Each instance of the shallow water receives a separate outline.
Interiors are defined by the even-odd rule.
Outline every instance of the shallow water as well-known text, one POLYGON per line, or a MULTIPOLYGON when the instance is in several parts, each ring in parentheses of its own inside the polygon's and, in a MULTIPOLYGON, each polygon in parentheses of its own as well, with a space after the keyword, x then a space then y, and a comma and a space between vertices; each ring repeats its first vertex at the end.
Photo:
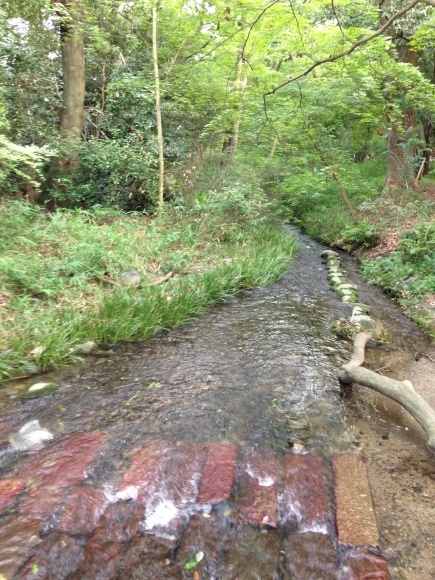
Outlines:
MULTIPOLYGON (((158 335, 143 343, 106 346, 99 356, 89 357, 82 367, 49 374, 42 380, 61 381, 59 391, 34 399, 22 400, 19 395, 26 381, 0 389, 0 404, 7 422, 19 427, 36 418, 57 437, 79 431, 101 430, 109 435, 106 452, 97 462, 90 476, 93 483, 116 482, 117 474, 125 470, 133 453, 146 441, 156 439, 177 445, 225 442, 250 450, 281 454, 300 441, 306 450, 320 452, 327 456, 337 451, 349 451, 361 446, 374 462, 380 462, 377 437, 389 420, 392 424, 382 460, 390 461, 408 435, 400 425, 400 417, 391 416, 388 408, 379 410, 378 401, 356 396, 352 403, 342 399, 337 376, 338 369, 350 357, 351 343, 337 338, 330 330, 331 323, 338 318, 349 316, 349 310, 330 289, 320 255, 324 247, 298 233, 300 250, 284 278, 269 287, 246 292, 226 301, 190 324, 158 335)), ((345 257, 345 266, 352 281, 358 284, 360 301, 373 305, 372 316, 384 323, 394 336, 394 342, 384 347, 371 347, 368 364, 376 368, 385 365, 392 353, 399 356, 403 366, 428 345, 425 337, 381 292, 364 284, 357 275, 355 262, 345 257)), ((142 526, 148 529, 161 524, 175 508, 174 500, 160 490, 142 526)), ((0 464, 6 474, 21 456, 4 447, 0 453, 0 464)), ((412 565, 413 551, 409 548, 398 565, 404 579, 412 565)), ((388 536, 391 519, 380 519, 381 533, 388 536)), ((410 433, 413 448, 424 445, 419 434, 410 433)), ((173 465, 171 476, 175 482, 183 463, 173 465)), ((386 504, 387 498, 378 492, 378 501, 386 504)), ((172 491, 173 496, 182 497, 183 491, 172 491)), ((427 461, 424 451, 420 451, 420 460, 427 461)))

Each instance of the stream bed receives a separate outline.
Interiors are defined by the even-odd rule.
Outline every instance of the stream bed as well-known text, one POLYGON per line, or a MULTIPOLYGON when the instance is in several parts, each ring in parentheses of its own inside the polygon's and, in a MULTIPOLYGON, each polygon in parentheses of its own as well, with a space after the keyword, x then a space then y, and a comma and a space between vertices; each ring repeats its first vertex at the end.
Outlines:
MULTIPOLYGON (((428 580, 435 577, 433 542, 435 535, 435 461, 426 448, 423 433, 398 405, 367 389, 355 387, 351 395, 342 396, 337 377, 339 367, 350 358, 351 343, 335 336, 330 329, 332 322, 351 313, 330 288, 320 256, 324 247, 292 229, 299 240, 300 250, 285 276, 272 286, 243 293, 220 304, 191 323, 136 344, 106 345, 97 356, 88 357, 82 367, 49 373, 39 380, 56 381, 62 385, 56 392, 32 399, 23 399, 21 392, 37 380, 13 382, 0 388, 0 408, 5 422, 17 430, 28 421, 36 419, 57 438, 80 432, 101 431, 108 435, 104 455, 99 456, 89 476, 93 483, 115 485, 131 463, 132 455, 148 441, 165 441, 170 446, 196 445, 199 454, 204 444, 222 443, 242 449, 244 453, 264 453, 276 458, 298 446, 306 452, 324 455, 361 452, 366 458, 381 540, 393 578, 428 580)), ((426 338, 381 291, 365 284, 358 275, 356 262, 347 256, 342 256, 349 280, 357 285, 359 300, 371 306, 371 316, 384 324, 393 338, 389 344, 369 348, 367 366, 396 378, 416 378, 425 393, 433 384, 435 355, 426 338)), ((0 446, 0 467, 5 475, 11 474, 28 455, 0 446)))

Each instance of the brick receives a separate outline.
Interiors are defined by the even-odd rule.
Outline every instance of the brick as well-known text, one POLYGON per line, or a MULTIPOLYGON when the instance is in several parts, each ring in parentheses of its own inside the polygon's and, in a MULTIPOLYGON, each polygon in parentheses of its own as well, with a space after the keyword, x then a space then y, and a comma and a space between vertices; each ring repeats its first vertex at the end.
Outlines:
POLYGON ((106 508, 108 501, 104 492, 90 488, 82 487, 78 487, 68 496, 65 507, 57 527, 59 531, 68 533, 74 535, 87 535, 93 532, 97 525, 106 508))
POLYGON ((238 523, 249 523, 262 526, 267 525, 274 527, 278 526, 278 507, 277 503, 278 487, 282 474, 282 465, 278 456, 270 454, 255 452, 251 452, 245 459, 246 465, 239 478, 238 489, 235 502, 236 515, 238 523))
POLYGON ((226 556, 224 565, 219 576, 222 580, 249 579, 274 580, 279 577, 278 573, 281 557, 279 536, 276 530, 261 530, 248 526, 238 526, 230 531, 228 539, 226 556))
POLYGON ((36 520, 28 517, 19 515, 14 515, 1 522, 0 527, 0 575, 8 579, 13 577, 28 558, 30 553, 41 541, 39 534, 41 528, 41 524, 40 520, 36 520))
POLYGON ((117 503, 109 506, 103 516, 98 526, 93 535, 93 539, 97 540, 103 544, 108 543, 125 542, 129 541, 137 535, 139 531, 139 524, 144 515, 143 507, 139 505, 131 503, 117 503))
POLYGON ((171 449, 166 442, 153 440, 146 443, 135 455, 131 466, 125 474, 118 491, 118 496, 122 499, 133 499, 142 505, 147 505, 151 500, 157 491, 162 474, 171 452, 171 449))
POLYGON ((23 481, 15 478, 0 480, 0 514, 4 512, 9 505, 10 505, 20 492, 24 489, 25 485, 23 481))
POLYGON ((202 446, 189 444, 173 448, 168 461, 165 465, 158 491, 146 507, 144 519, 140 527, 141 532, 172 538, 177 538, 187 525, 190 516, 194 509, 198 491, 198 487, 206 455, 206 448, 202 446))
POLYGON ((223 443, 214 443, 209 446, 208 453, 203 472, 196 503, 200 505, 214 505, 222 501, 228 500, 233 489, 238 451, 236 446, 223 443))
POLYGON ((32 488, 24 498, 19 502, 19 511, 20 513, 44 522, 50 518, 56 519, 62 510, 69 494, 69 488, 54 486, 48 486, 46 487, 32 488))
POLYGON ((153 579, 182 578, 182 572, 180 567, 171 561, 172 553, 174 546, 174 542, 166 539, 149 536, 144 536, 134 539, 121 564, 118 575, 119 578, 146 578, 153 579))
POLYGON ((336 558, 336 552, 329 536, 311 532, 289 535, 287 543, 285 569, 290 578, 299 578, 305 580, 337 580, 338 576, 338 568, 336 558))
POLYGON ((63 580, 69 577, 78 567, 82 563, 84 556, 84 552, 83 548, 85 541, 83 538, 74 538, 64 534, 59 535, 51 535, 38 547, 36 552, 19 572, 19 578, 23 580, 52 579, 63 580))
POLYGON ((36 486, 42 485, 55 486, 78 485, 85 479, 86 473, 107 437, 105 433, 93 432, 79 433, 66 437, 38 452, 23 463, 18 470, 18 476, 36 486))
POLYGON ((343 560, 341 572, 340 576, 340 580, 389 580, 391 576, 389 574, 387 562, 383 556, 377 553, 359 548, 354 549, 347 553, 343 560))
POLYGON ((280 521, 288 533, 299 533, 308 532, 327 533, 332 524, 333 519, 327 489, 327 480, 324 459, 320 456, 312 454, 306 455, 285 455, 285 475, 284 488, 279 503, 280 521))
POLYGON ((113 542, 103 543, 97 540, 91 539, 86 544, 84 552, 84 562, 80 568, 70 577, 74 580, 108 580, 114 578, 123 578, 118 573, 123 548, 122 544, 113 542))
POLYGON ((377 546, 379 542, 378 530, 371 492, 365 463, 361 455, 334 455, 333 460, 333 468, 335 484, 334 488, 336 505, 336 523, 338 539, 341 544, 356 546, 377 546))
MULTIPOLYGON (((205 556, 195 568, 198 572, 201 578, 216 578, 220 576, 219 572, 221 569, 224 558, 226 546, 223 539, 227 532, 225 528, 225 522, 218 515, 213 514, 209 517, 205 517, 201 514, 192 517, 188 527, 183 535, 180 545, 177 551, 177 556, 176 560, 182 569, 187 562, 195 560, 195 556, 201 551, 205 556)), ((187 575, 187 571, 183 574, 187 575)))

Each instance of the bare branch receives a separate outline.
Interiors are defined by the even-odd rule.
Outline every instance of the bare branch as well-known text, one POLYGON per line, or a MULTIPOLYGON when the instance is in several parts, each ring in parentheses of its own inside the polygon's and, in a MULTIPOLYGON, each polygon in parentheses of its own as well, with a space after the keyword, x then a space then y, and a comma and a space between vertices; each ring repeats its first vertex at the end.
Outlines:
POLYGON ((246 38, 243 44, 241 52, 241 58, 244 59, 244 52, 249 39, 251 33, 254 27, 264 14, 264 13, 276 4, 282 0, 274 0, 274 1, 263 9, 250 25, 248 33, 246 38))

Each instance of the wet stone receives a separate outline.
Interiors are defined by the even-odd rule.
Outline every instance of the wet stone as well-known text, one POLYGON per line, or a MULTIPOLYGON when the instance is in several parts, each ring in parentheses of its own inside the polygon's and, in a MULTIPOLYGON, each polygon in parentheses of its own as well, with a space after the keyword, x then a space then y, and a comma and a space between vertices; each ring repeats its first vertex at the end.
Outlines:
POLYGON ((148 442, 135 454, 132 465, 125 474, 117 495, 121 499, 135 499, 139 503, 143 505, 147 505, 154 495, 158 487, 161 476, 166 463, 168 461, 171 449, 168 444, 162 441, 154 440, 148 442))
POLYGON ((9 478, 11 479, 0 480, 0 514, 3 513, 25 486, 23 482, 15 478, 9 478))
POLYGON ((123 548, 122 544, 112 542, 104 543, 91 539, 86 543, 84 554, 85 560, 83 564, 71 578, 75 580, 107 580, 113 578, 121 578, 118 575, 118 569, 123 548))
POLYGON ((231 534, 228 538, 227 551, 224 565, 221 572, 220 578, 223 580, 232 580, 236 579, 251 580, 276 580, 278 577, 278 571, 281 557, 279 536, 276 530, 260 530, 250 526, 241 526, 233 529, 231 534))
POLYGON ((335 549, 329 537, 325 535, 311 532, 289 535, 286 551, 286 558, 285 569, 290 578, 298 578, 305 580, 336 580, 338 577, 336 557, 335 549))
POLYGON ((93 535, 93 539, 102 543, 119 542, 125 542, 129 541, 138 534, 139 528, 139 524, 144 514, 143 507, 132 503, 117 503, 109 506, 106 511, 93 535))
POLYGON ((95 529, 100 519, 104 512, 107 502, 106 495, 101 491, 84 487, 80 487, 73 490, 67 499, 64 511, 57 527, 59 531, 66 532, 75 535, 88 535, 95 529))
POLYGON ((239 523, 247 523, 256 524, 262 526, 268 525, 276 528, 278 524, 278 507, 277 503, 278 485, 281 480, 282 470, 282 465, 280 459, 275 455, 256 452, 252 452, 245 458, 246 466, 243 473, 239 476, 238 488, 236 500, 237 512, 236 518, 239 523))
POLYGON ((81 538, 74 538, 65 534, 57 535, 50 535, 38 548, 36 552, 29 560, 20 571, 19 578, 27 580, 48 579, 64 580, 70 576, 79 566, 83 562, 84 554, 83 548, 85 540, 81 538))
POLYGON ((88 433, 78 433, 62 439, 45 449, 38 452, 22 464, 18 472, 19 477, 27 479, 35 485, 46 485, 55 486, 78 485, 85 479, 86 473, 107 437, 106 433, 90 432, 88 433))
POLYGON ((388 570, 387 562, 384 557, 377 553, 362 549, 354 549, 347 553, 343 560, 340 577, 340 580, 389 580, 391 577, 388 570))
MULTIPOLYGON (((185 564, 195 560, 195 556, 200 552, 204 553, 204 557, 195 568, 198 572, 201 578, 216 578, 220 577, 220 570, 224 556, 224 545, 223 538, 226 531, 220 526, 218 517, 214 514, 209 517, 205 517, 202 515, 197 515, 192 518, 187 529, 183 535, 177 554, 177 561, 183 569, 185 564)), ((186 570, 183 574, 188 578, 193 577, 193 572, 188 573, 186 570)))
POLYGON ((148 533, 173 539, 177 538, 186 526, 194 509, 197 496, 199 483, 206 456, 206 447, 201 445, 186 445, 172 448, 169 460, 165 466, 162 479, 160 483, 158 491, 145 510, 145 517, 140 526, 140 532, 148 533))
POLYGON ((39 535, 41 525, 41 521, 24 516, 18 516, 14 515, 0 523, 0 576, 8 579, 13 577, 28 558, 30 553, 41 541, 39 535))
POLYGON ((32 488, 29 492, 19 503, 19 512, 35 519, 38 519, 44 522, 49 519, 53 520, 57 518, 61 512, 65 504, 69 491, 67 488, 62 487, 46 486, 48 487, 32 488))
POLYGON ((143 536, 135 538, 123 559, 119 571, 119 578, 140 579, 149 578, 151 579, 182 578, 182 574, 181 567, 175 564, 171 561, 172 551, 175 545, 173 541, 168 540, 151 536, 143 536))
POLYGON ((377 546, 379 541, 377 524, 365 462, 361 455, 334 455, 333 460, 333 467, 335 483, 336 513, 336 524, 339 542, 347 545, 358 546, 362 545, 377 546))
POLYGON ((286 471, 284 487, 279 503, 280 521, 289 533, 299 532, 299 533, 312 531, 326 534, 332 523, 332 515, 327 490, 327 481, 324 461, 321 456, 312 454, 310 455, 286 455, 285 460, 285 467, 286 471))
POLYGON ((228 444, 220 443, 214 443, 209 446, 208 453, 203 472, 196 503, 200 505, 214 505, 222 501, 228 500, 231 494, 234 483, 236 465, 238 452, 237 447, 228 444))

